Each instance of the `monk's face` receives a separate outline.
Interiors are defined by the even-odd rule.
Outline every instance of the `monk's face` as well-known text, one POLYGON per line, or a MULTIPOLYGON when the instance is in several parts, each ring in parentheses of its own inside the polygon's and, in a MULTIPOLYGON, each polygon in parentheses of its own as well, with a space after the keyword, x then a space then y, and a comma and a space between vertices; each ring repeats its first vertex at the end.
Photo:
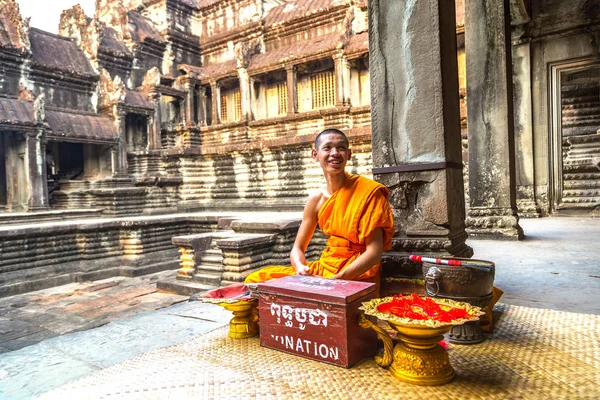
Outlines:
POLYGON ((318 148, 312 150, 312 158, 319 162, 324 172, 333 173, 343 172, 347 162, 351 156, 351 152, 345 139, 342 135, 331 133, 321 137, 318 148))

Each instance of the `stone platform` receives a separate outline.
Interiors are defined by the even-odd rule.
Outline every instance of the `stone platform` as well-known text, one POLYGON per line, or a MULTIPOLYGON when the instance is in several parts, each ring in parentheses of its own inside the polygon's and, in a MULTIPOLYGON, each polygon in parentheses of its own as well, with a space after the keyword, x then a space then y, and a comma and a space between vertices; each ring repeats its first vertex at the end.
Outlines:
MULTIPOLYGON (((105 279, 116 276, 137 276, 170 269, 178 269, 180 262, 178 247, 172 241, 173 237, 229 230, 236 221, 240 226, 240 233, 252 233, 256 230, 266 229, 263 234, 271 235, 273 240, 268 247, 268 256, 276 259, 287 258, 295 236, 295 230, 284 228, 290 220, 300 221, 301 213, 198 212, 115 218, 95 218, 40 222, 29 221, 19 224, 0 225, 0 297, 15 295, 81 281, 105 279), (281 229, 277 221, 286 221, 281 229)), ((235 265, 224 273, 233 281, 243 280, 243 271, 256 265, 235 265)), ((236 250, 240 248, 238 241, 232 245, 236 250)))

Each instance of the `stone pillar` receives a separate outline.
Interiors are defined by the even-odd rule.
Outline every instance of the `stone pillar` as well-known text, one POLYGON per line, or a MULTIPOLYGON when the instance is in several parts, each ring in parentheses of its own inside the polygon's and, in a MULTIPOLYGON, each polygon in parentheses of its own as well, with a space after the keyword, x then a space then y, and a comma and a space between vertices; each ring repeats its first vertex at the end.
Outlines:
POLYGON ((335 73, 336 106, 339 106, 349 104, 350 67, 349 64, 342 53, 339 53, 333 56, 335 73))
POLYGON ((198 125, 202 126, 206 126, 207 124, 206 92, 206 88, 200 84, 198 92, 198 125))
POLYGON ((383 260, 383 276, 401 276, 421 274, 421 266, 408 261, 408 256, 413 253, 438 257, 446 255, 472 257, 473 251, 466 243, 464 196, 462 169, 454 2, 441 0, 394 2, 382 0, 372 0, 369 4, 369 34, 371 89, 373 172, 377 180, 385 184, 390 190, 389 200, 395 217, 396 233, 393 239, 393 251, 385 254, 383 260))
POLYGON ((470 204, 467 220, 468 232, 475 237, 519 240, 523 237, 523 232, 518 222, 515 185, 515 156, 511 46, 509 0, 498 2, 487 2, 468 0, 465 5, 465 36, 467 99, 467 120, 469 151, 469 182, 470 204))
POLYGON ((335 92, 336 100, 335 105, 340 106, 345 104, 344 83, 344 66, 345 62, 343 54, 339 53, 333 56, 334 64, 335 86, 335 92))
POLYGON ((297 88, 297 70, 296 66, 288 64, 285 68, 287 75, 287 114, 296 114, 298 111, 297 88))
POLYGON ((111 163, 111 171, 113 176, 118 174, 119 168, 118 163, 119 165, 119 152, 118 145, 111 145, 110 149, 111 163))
POLYGON ((117 159, 118 157, 117 166, 117 175, 121 175, 126 174, 128 169, 127 154, 126 129, 126 111, 118 109, 113 113, 116 117, 116 124, 118 131, 118 148, 117 159))
POLYGON ((220 99, 221 94, 220 91, 220 85, 215 81, 210 83, 211 87, 212 113, 212 125, 220 124, 221 122, 220 115, 221 117, 220 104, 221 100, 220 99))
POLYGON ((185 121, 187 126, 195 125, 194 116, 194 111, 196 106, 195 103, 194 98, 195 84, 189 81, 185 83, 185 87, 187 94, 186 102, 185 117, 185 121))
POLYGON ((540 209, 535 199, 535 188, 533 146, 533 132, 531 78, 531 52, 529 40, 525 40, 512 46, 514 101, 514 122, 516 149, 515 165, 516 169, 516 197, 518 213, 520 217, 533 218, 540 217, 540 209))
POLYGON ((149 149, 153 150, 162 149, 161 130, 161 126, 162 122, 161 120, 160 97, 159 93, 152 96, 152 100, 154 107, 154 111, 152 128, 149 132, 149 149))
POLYGON ((46 185, 45 145, 43 143, 43 137, 44 133, 43 128, 36 128, 35 130, 27 133, 26 140, 26 153, 25 160, 27 164, 26 169, 28 176, 28 190, 29 194, 28 201, 28 211, 33 211, 47 208, 49 206, 46 185))
POLYGON ((241 105, 241 109, 242 113, 241 118, 243 120, 251 120, 252 118, 251 108, 250 83, 250 78, 246 68, 238 68, 239 85, 240 91, 241 105))

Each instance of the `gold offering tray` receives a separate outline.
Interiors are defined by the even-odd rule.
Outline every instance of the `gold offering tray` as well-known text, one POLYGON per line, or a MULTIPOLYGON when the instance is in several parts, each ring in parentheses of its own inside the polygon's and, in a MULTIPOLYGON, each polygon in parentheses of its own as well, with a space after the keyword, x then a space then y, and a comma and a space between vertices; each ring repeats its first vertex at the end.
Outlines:
POLYGON ((457 319, 446 322, 427 320, 417 320, 409 318, 404 318, 376 309, 380 305, 393 301, 393 297, 388 297, 370 300, 364 303, 359 309, 365 313, 358 319, 361 327, 374 329, 384 344, 384 356, 375 358, 376 363, 382 367, 389 367, 390 373, 399 380, 413 384, 431 386, 449 383, 456 375, 450 363, 447 350, 438 344, 443 338, 443 334, 447 333, 454 326, 477 320, 483 313, 480 308, 466 303, 446 299, 430 298, 443 309, 458 308, 466 309, 473 317, 457 319), (375 317, 388 323, 398 334, 399 341, 395 345, 387 332, 367 319, 364 315, 375 317))

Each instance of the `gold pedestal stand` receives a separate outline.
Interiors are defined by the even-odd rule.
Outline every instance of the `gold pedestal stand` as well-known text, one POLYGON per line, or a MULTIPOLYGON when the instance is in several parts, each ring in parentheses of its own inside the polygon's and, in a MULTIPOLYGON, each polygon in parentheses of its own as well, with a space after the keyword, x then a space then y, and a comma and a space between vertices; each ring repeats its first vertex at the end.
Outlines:
POLYGON ((440 385, 448 383, 454 378, 455 373, 450 363, 447 350, 437 343, 443 339, 443 334, 450 331, 451 325, 439 328, 415 328, 415 326, 389 324, 398 332, 400 341, 393 350, 393 361, 389 369, 391 374, 398 379, 412 384, 430 386, 440 385))
POLYGON ((258 305, 258 300, 239 300, 241 301, 229 302, 223 302, 217 304, 232 312, 234 316, 230 322, 229 337, 235 339, 243 339, 253 337, 259 334, 258 319, 254 312, 258 305))
POLYGON ((231 298, 199 297, 196 300, 206 303, 215 304, 220 306, 233 313, 233 317, 230 322, 229 337, 235 339, 243 339, 253 337, 259 334, 258 315, 258 298, 253 298, 242 300, 231 298))
POLYGON ((362 314, 359 319, 359 325, 364 328, 371 328, 375 330, 380 338, 384 343, 384 357, 376 357, 375 362, 382 367, 388 367, 391 374, 399 380, 416 385, 433 386, 446 384, 453 380, 455 373, 450 363, 447 350, 437 343, 443 339, 443 334, 447 333, 455 325, 459 325, 472 320, 477 320, 482 313, 480 308, 446 299, 433 299, 442 306, 467 308, 469 313, 475 317, 468 319, 455 320, 450 323, 442 323, 434 321, 413 320, 408 318, 401 318, 394 315, 377 311, 377 305, 392 301, 392 297, 376 299, 363 303, 360 309, 366 314, 387 322, 398 334, 399 342, 394 346, 392 339, 386 331, 369 320, 362 314))
POLYGON ((233 312, 233 317, 229 323, 229 337, 233 339, 244 339, 258 335, 258 325, 256 316, 253 311, 258 305, 258 300, 241 300, 234 303, 220 303, 218 304, 227 310, 233 312))

